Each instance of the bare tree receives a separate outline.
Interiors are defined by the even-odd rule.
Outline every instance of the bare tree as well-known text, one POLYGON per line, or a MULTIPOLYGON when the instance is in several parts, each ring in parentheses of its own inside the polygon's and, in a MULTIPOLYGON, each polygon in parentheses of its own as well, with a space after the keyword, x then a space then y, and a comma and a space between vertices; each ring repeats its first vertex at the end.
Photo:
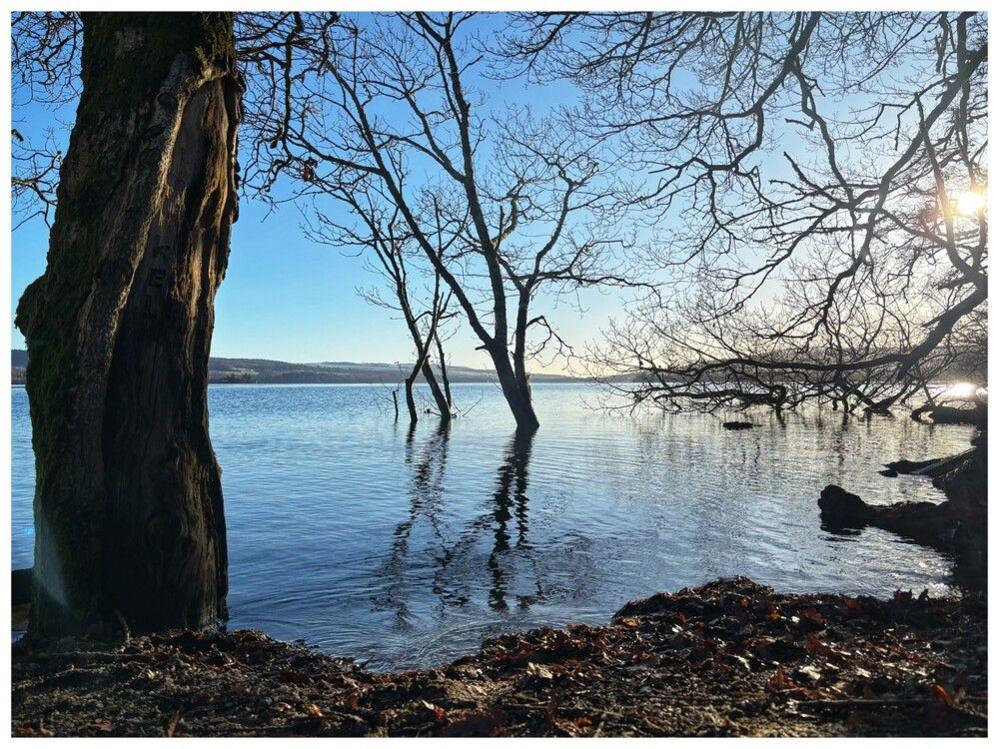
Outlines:
MULTIPOLYGON (((44 106, 59 106, 80 97, 79 58, 82 41, 82 24, 78 12, 27 13, 18 12, 11 15, 11 65, 14 88, 13 107, 15 111, 32 103, 44 106)), ((12 208, 15 219, 15 228, 39 216, 49 225, 55 205, 58 176, 62 155, 55 129, 51 127, 40 133, 26 132, 23 127, 19 127, 15 116, 15 125, 12 129, 12 208)))
MULTIPOLYGON (((526 364, 544 351, 560 355, 570 351, 544 315, 534 312, 532 304, 542 289, 559 299, 584 286, 627 282, 604 249, 625 242, 612 211, 610 179, 602 172, 590 143, 576 143, 576 136, 559 135, 556 122, 533 120, 525 109, 509 111, 505 125, 470 88, 482 56, 462 37, 473 14, 407 14, 370 20, 362 29, 354 19, 343 23, 336 13, 238 13, 235 21, 237 54, 246 82, 243 126, 252 145, 244 161, 243 183, 268 191, 283 174, 308 193, 323 169, 339 171, 339 182, 348 192, 360 179, 378 184, 385 201, 399 211, 414 244, 420 248, 489 354, 518 425, 537 427, 526 364), (456 247, 448 262, 434 259, 420 203, 427 194, 448 193, 456 247), (384 107, 400 117, 397 129, 380 111, 384 107)), ((25 14, 24 28, 58 27, 60 33, 32 31, 34 58, 44 58, 62 38, 73 40, 76 14, 25 14)), ((442 358, 439 336, 432 343, 442 358)), ((46 86, 59 78, 51 73, 46 86)))
MULTIPOLYGON (((79 12, 16 12, 11 15, 11 61, 14 92, 13 105, 15 126, 12 130, 12 175, 13 207, 18 226, 40 216, 49 224, 55 207, 59 165, 62 158, 60 143, 66 140, 72 123, 51 122, 39 133, 18 125, 18 113, 30 104, 56 110, 77 101, 81 95, 80 69, 83 34, 83 21, 79 12)), ((269 122, 269 113, 286 107, 291 85, 290 72, 309 47, 309 40, 302 37, 302 14, 293 12, 243 12, 234 14, 237 59, 246 88, 244 118, 240 126, 252 135, 255 122, 269 122)), ((323 15, 323 24, 336 24, 337 13, 323 15)))
POLYGON ((639 374, 638 398, 668 404, 794 406, 808 399, 829 400, 847 410, 881 411, 929 392, 929 382, 945 373, 984 374, 987 287, 986 24, 984 13, 628 13, 523 15, 510 54, 537 75, 568 76, 587 89, 590 101, 580 121, 618 143, 622 154, 649 176, 641 205, 657 216, 660 248, 649 260, 677 275, 672 295, 649 298, 629 320, 612 327, 597 357, 613 370, 639 374))
POLYGON ((36 217, 41 217, 48 227, 55 206, 60 164, 62 159, 62 152, 54 143, 54 136, 48 134, 43 143, 38 145, 32 145, 16 127, 12 132, 12 174, 11 178, 12 200, 12 211, 15 218, 15 229, 36 217))
POLYGON ((73 102, 80 94, 80 53, 82 48, 83 24, 79 12, 14 12, 11 19, 11 67, 18 94, 18 102, 35 101, 51 104, 73 102))
MULTIPOLYGON (((480 56, 461 39, 472 14, 414 14, 367 19, 363 27, 352 19, 327 27, 322 16, 305 16, 303 36, 313 39, 314 55, 294 76, 297 86, 284 111, 273 112, 270 124, 258 123, 261 136, 251 161, 267 170, 262 189, 270 189, 282 174, 298 182, 302 193, 321 183, 327 192, 341 197, 360 189, 377 200, 380 213, 398 216, 410 240, 442 280, 492 361, 507 401, 519 427, 534 429, 539 424, 532 404, 527 362, 547 345, 565 346, 545 315, 533 312, 532 305, 542 287, 560 293, 591 285, 627 282, 603 250, 622 243, 611 182, 602 172, 589 141, 558 131, 552 122, 534 121, 523 108, 506 112, 506 123, 490 117, 488 108, 469 86, 480 56), (448 254, 438 254, 437 220, 446 225, 448 254)), ((347 201, 362 225, 367 220, 347 201)))
MULTIPOLYGON (((306 229, 307 236, 317 242, 341 249, 357 249, 369 259, 371 267, 386 280, 392 296, 388 298, 378 290, 359 290, 360 296, 373 305, 400 313, 414 345, 414 363, 404 379, 405 396, 411 423, 418 422, 418 410, 414 394, 414 384, 421 374, 429 387, 440 419, 446 422, 452 418, 452 405, 440 329, 455 313, 447 311, 453 295, 442 284, 440 273, 430 269, 431 285, 422 304, 416 299, 421 280, 414 277, 412 265, 422 256, 396 210, 393 215, 385 216, 381 210, 382 202, 363 189, 344 193, 335 185, 329 185, 332 194, 351 207, 353 214, 361 219, 356 225, 339 223, 319 210, 315 211, 315 218, 306 229), (432 366, 432 353, 438 354, 438 365, 444 387, 439 383, 432 366)), ((445 241, 446 226, 440 222, 434 235, 437 256, 442 258, 454 241, 454 236, 445 241)), ((314 184, 322 182, 317 178, 314 184)))

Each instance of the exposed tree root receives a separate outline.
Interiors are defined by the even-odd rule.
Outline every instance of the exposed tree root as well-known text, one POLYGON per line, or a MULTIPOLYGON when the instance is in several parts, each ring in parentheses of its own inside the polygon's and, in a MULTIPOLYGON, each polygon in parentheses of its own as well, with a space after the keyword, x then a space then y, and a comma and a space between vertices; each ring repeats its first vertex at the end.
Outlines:
POLYGON ((822 492, 818 502, 824 524, 831 529, 862 528, 870 525, 890 531, 954 556, 957 563, 957 572, 962 581, 972 584, 984 583, 987 560, 987 431, 975 438, 973 449, 947 458, 923 461, 902 460, 887 464, 883 475, 896 476, 901 473, 925 476, 933 479, 933 484, 945 493, 947 500, 938 504, 931 502, 906 502, 883 506, 868 504, 861 498, 836 485, 828 485, 822 492))

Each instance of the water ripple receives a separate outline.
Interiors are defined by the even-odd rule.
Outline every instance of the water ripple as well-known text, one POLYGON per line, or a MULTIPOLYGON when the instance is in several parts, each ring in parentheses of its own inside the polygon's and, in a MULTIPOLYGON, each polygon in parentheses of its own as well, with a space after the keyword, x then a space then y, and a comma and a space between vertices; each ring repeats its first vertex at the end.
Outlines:
MULTIPOLYGON (((786 590, 887 594, 898 588, 948 590, 947 563, 940 555, 875 529, 845 537, 820 529, 815 499, 825 483, 840 483, 873 503, 941 498, 927 481, 909 477, 888 480, 876 474, 880 464, 892 459, 933 457, 965 449, 970 434, 966 427, 929 427, 903 419, 842 424, 829 416, 758 418, 759 428, 744 432, 726 432, 719 418, 698 415, 626 417, 586 409, 599 395, 587 385, 541 385, 534 388, 542 427, 532 440, 517 439, 497 389, 492 386, 458 385, 454 392, 459 405, 484 400, 445 432, 422 422, 414 432, 394 422, 384 388, 361 386, 219 386, 210 388, 211 433, 223 474, 229 536, 232 627, 254 626, 282 639, 301 638, 336 653, 370 660, 378 667, 409 668, 434 664, 475 648, 483 636, 536 625, 605 621, 625 600, 723 575, 743 574, 786 590)), ((23 389, 13 389, 13 565, 29 566, 32 556, 31 499, 34 482, 27 403, 23 389)))

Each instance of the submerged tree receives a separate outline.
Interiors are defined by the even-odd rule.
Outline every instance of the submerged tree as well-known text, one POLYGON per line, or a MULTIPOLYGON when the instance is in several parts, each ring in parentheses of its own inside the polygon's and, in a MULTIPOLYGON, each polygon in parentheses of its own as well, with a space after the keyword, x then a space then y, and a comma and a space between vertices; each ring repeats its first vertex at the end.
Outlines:
MULTIPOLYGON (((344 195, 361 183, 379 189, 386 208, 399 211, 414 245, 422 252, 489 355, 506 398, 519 426, 536 428, 527 363, 544 353, 565 354, 569 349, 536 304, 539 293, 569 300, 582 287, 628 283, 609 247, 628 242, 619 225, 619 203, 610 199, 616 188, 614 176, 598 161, 593 142, 564 131, 556 120, 532 118, 528 109, 485 101, 473 85, 485 70, 467 27, 474 14, 406 14, 372 18, 362 25, 333 13, 236 13, 236 54, 246 78, 244 127, 249 131, 246 182, 267 193, 282 174, 308 194, 319 180, 338 181, 344 195), (424 208, 433 195, 445 196, 456 249, 446 260, 434 260, 424 208)), ((19 14, 14 23, 26 41, 15 62, 24 77, 47 91, 60 87, 72 65, 80 28, 78 13, 19 14)), ((32 210, 40 206, 29 186, 23 193, 32 210)))
POLYGON ((641 205, 660 219, 660 249, 649 261, 676 274, 672 295, 651 297, 624 322, 612 327, 597 357, 609 369, 641 375, 636 397, 668 406, 766 404, 780 410, 810 399, 829 400, 845 409, 879 412, 918 396, 935 397, 928 384, 944 374, 984 378, 987 280, 987 52, 984 13, 628 13, 622 14, 524 14, 511 56, 541 75, 570 77, 588 90, 591 102, 579 121, 619 143, 623 157, 649 176, 641 205))
MULTIPOLYGON (((415 424, 419 417, 413 388, 418 377, 422 375, 430 390, 440 419, 446 423, 452 419, 452 402, 442 339, 442 327, 455 314, 448 310, 453 294, 443 287, 440 273, 430 269, 430 289, 421 294, 421 280, 413 267, 422 255, 403 224, 397 210, 393 215, 385 216, 380 209, 381 202, 360 187, 345 193, 336 185, 326 185, 326 189, 352 208, 354 213, 360 220, 359 225, 340 224, 317 209, 315 219, 305 231, 312 240, 334 247, 355 250, 365 254, 375 272, 384 277, 392 297, 387 297, 378 290, 360 290, 360 296, 373 305, 400 313, 414 346, 414 363, 404 378, 405 397, 411 424, 415 424), (435 353, 437 357, 439 381, 432 364, 435 353)), ((455 239, 444 240, 445 228, 443 222, 435 231, 436 255, 442 258, 455 239)), ((317 178, 313 182, 321 185, 323 181, 317 178)))
POLYGON ((223 13, 92 13, 82 17, 81 95, 68 150, 62 164, 45 274, 27 288, 18 306, 16 323, 25 335, 29 353, 27 379, 37 476, 35 502, 35 589, 30 628, 35 633, 56 634, 124 626, 137 630, 214 624, 226 617, 227 557, 220 477, 208 435, 206 392, 214 297, 227 265, 231 221, 236 220, 236 130, 240 115, 241 86, 235 70, 232 17, 223 13))
MULTIPOLYGON (((349 20, 331 27, 321 13, 303 17, 301 36, 312 40, 312 52, 295 72, 295 95, 270 111, 270 123, 258 122, 260 135, 252 160, 261 168, 263 188, 268 189, 283 175, 297 181, 307 193, 313 183, 336 186, 327 193, 342 196, 360 190, 378 199, 377 211, 398 215, 410 241, 440 277, 492 361, 502 390, 519 427, 537 428, 526 364, 549 343, 563 344, 544 316, 532 308, 540 289, 568 293, 585 286, 626 283, 603 250, 624 241, 618 229, 612 182, 603 173, 589 141, 557 130, 553 122, 533 121, 524 108, 507 108, 503 124, 472 90, 478 55, 460 40, 472 15, 415 13, 377 19, 362 27, 349 20), (454 249, 440 256, 435 232, 441 214, 449 234, 443 241, 454 249)), ((371 218, 348 201, 348 207, 363 226, 371 218)))

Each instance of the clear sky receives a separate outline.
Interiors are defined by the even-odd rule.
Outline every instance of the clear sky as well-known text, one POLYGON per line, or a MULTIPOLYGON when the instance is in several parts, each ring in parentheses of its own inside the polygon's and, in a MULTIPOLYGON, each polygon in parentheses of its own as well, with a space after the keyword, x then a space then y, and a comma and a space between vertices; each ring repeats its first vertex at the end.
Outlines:
MULTIPOLYGON (((337 361, 394 362, 412 360, 411 343, 403 323, 388 310, 372 307, 357 295, 357 288, 378 284, 378 278, 366 270, 361 259, 309 241, 301 231, 302 215, 294 205, 285 205, 275 212, 248 196, 242 196, 239 220, 233 230, 229 268, 217 298, 215 332, 212 345, 213 356, 267 358, 301 362, 337 361)), ((554 306, 552 299, 539 298, 536 309, 543 311, 572 345, 580 346, 596 337, 609 316, 621 310, 622 297, 614 291, 588 290, 580 294, 582 312, 573 305, 554 306)), ((43 272, 49 232, 42 219, 35 219, 14 231, 12 247, 12 347, 24 348, 23 336, 13 326, 14 309, 24 287, 43 272)), ((30 137, 38 138, 50 127, 64 148, 74 115, 76 102, 55 110, 38 104, 23 104, 15 85, 14 125, 30 137)), ((526 89, 524 83, 479 80, 476 87, 497 100, 517 100, 531 104, 547 106, 570 101, 575 93, 567 86, 526 89)), ((454 364, 489 368, 488 356, 475 348, 480 344, 462 319, 458 332, 447 347, 454 364)), ((530 368, 535 371, 562 371, 566 364, 561 360, 552 363, 536 362, 530 368)), ((479 21, 482 31, 503 19, 499 13, 479 21)))

